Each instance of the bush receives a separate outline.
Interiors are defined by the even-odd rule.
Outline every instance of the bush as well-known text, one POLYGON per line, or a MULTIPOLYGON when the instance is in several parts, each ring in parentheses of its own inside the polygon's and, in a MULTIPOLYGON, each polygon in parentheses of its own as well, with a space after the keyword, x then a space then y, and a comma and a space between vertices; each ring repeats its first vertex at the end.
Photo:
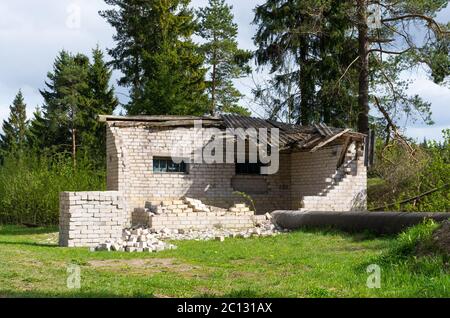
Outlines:
POLYGON ((62 153, 52 156, 31 154, 27 157, 18 160, 12 157, 5 157, 0 168, 0 222, 12 224, 25 223, 44 225, 57 224, 59 215, 59 193, 63 191, 93 191, 105 189, 105 170, 96 171, 84 157, 77 160, 77 168, 73 167, 72 159, 69 155, 62 153))
MULTIPOLYGON (((438 143, 433 141, 420 144, 410 143, 415 151, 414 157, 400 145, 393 142, 386 146, 379 142, 376 151, 376 163, 370 170, 369 174, 372 178, 368 184, 368 202, 369 208, 374 208, 414 197, 435 188, 440 188, 450 183, 450 130, 444 130, 444 143, 438 143)), ((411 211, 450 212, 450 191, 443 189, 406 204, 390 206, 388 210, 411 211)))

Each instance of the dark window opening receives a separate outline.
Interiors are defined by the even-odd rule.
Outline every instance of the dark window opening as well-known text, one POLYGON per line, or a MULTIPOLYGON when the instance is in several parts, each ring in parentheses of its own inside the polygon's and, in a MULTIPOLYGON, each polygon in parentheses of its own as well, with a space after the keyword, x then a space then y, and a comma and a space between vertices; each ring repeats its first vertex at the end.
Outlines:
POLYGON ((154 157, 153 160, 153 172, 158 173, 187 173, 187 166, 185 162, 183 161, 180 163, 176 163, 170 158, 164 158, 154 157))
POLYGON ((262 163, 236 163, 235 166, 235 170, 236 174, 244 174, 257 175, 261 174, 261 167, 264 166, 262 163))

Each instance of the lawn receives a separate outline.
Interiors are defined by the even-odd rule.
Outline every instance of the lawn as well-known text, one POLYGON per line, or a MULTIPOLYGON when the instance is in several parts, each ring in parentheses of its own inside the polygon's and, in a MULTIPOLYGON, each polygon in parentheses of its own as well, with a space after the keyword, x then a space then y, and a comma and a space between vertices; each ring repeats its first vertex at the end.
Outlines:
POLYGON ((86 248, 61 248, 56 245, 57 237, 56 228, 39 228, 31 229, 14 226, 0 226, 0 297, 94 297, 289 297, 450 297, 450 272, 447 265, 439 258, 429 257, 390 262, 381 257, 388 254, 395 240, 393 237, 376 238, 367 234, 357 234, 353 235, 327 231, 298 231, 274 237, 243 239, 228 239, 224 242, 212 241, 206 242, 192 241, 174 242, 179 249, 150 254, 136 254, 112 252, 91 252, 86 248), (368 264, 379 264, 381 268, 381 289, 370 289, 365 285, 369 275, 366 271, 368 264), (81 289, 67 289, 67 267, 72 264, 79 265, 81 272, 81 289))

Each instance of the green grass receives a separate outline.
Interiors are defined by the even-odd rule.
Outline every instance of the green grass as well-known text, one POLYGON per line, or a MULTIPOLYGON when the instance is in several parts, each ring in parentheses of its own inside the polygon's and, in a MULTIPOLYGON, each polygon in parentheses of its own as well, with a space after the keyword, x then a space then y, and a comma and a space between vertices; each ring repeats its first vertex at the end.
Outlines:
POLYGON ((42 228, 30 229, 14 226, 0 226, 0 297, 93 297, 290 297, 450 297, 450 278, 447 260, 432 256, 417 258, 410 256, 394 257, 392 253, 400 248, 401 240, 387 237, 378 238, 365 234, 353 235, 327 231, 300 231, 269 238, 237 239, 228 239, 224 242, 211 241, 207 242, 187 241, 175 242, 179 249, 150 254, 137 254, 110 252, 90 252, 85 248, 61 248, 56 245, 57 236, 56 228, 42 228), (381 289, 369 289, 366 285, 367 276, 366 267, 373 263, 379 264, 381 268, 381 289), (67 289, 67 268, 72 263, 81 267, 81 290, 67 289))

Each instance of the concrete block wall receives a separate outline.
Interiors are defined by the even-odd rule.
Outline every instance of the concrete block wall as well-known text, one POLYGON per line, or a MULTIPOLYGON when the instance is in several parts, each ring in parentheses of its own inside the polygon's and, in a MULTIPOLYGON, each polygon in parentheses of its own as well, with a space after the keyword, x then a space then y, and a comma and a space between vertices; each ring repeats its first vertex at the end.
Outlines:
POLYGON ((126 222, 126 206, 121 193, 114 191, 107 191, 105 192, 64 192, 60 193, 60 208, 59 231, 59 245, 67 247, 78 247, 95 246, 109 239, 119 239, 122 235, 122 231, 126 222))

